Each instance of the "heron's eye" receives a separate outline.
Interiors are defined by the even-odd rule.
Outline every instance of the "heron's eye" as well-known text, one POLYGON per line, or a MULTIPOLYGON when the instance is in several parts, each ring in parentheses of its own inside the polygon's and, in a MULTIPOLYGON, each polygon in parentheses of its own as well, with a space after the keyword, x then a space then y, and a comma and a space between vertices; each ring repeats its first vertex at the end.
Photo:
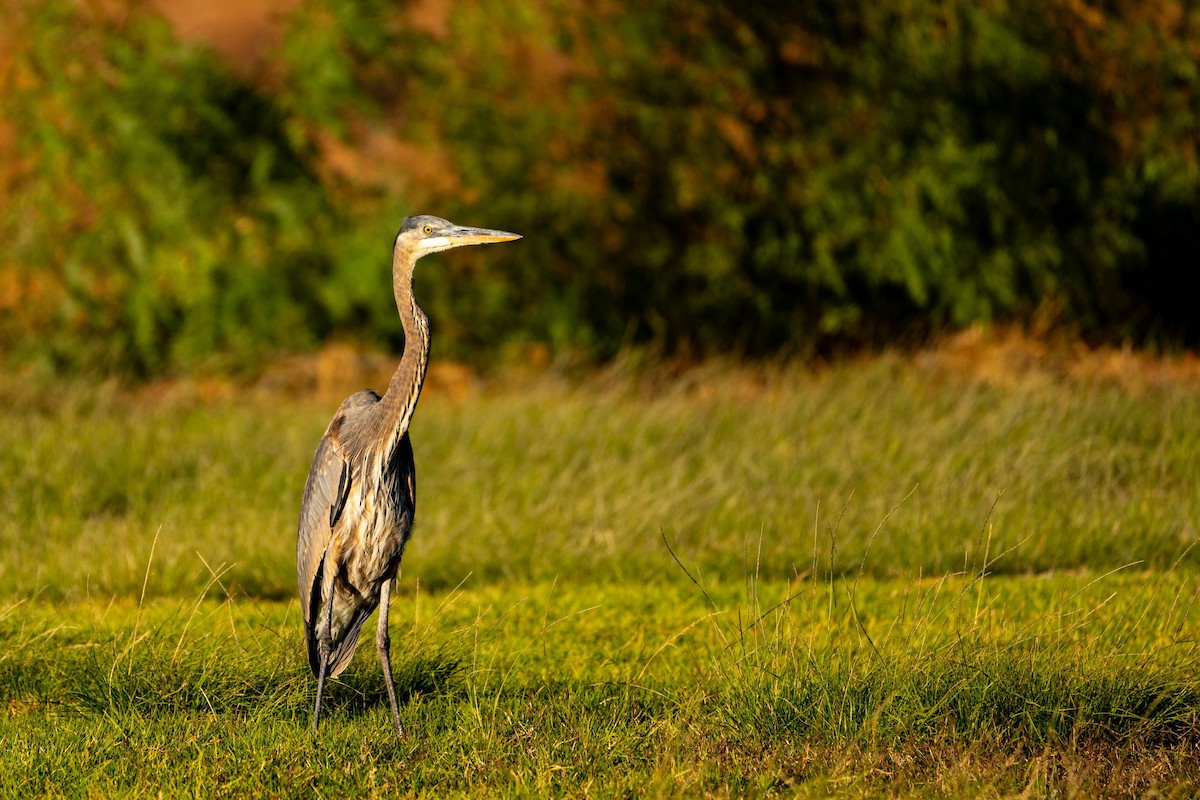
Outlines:
POLYGON ((423 228, 423 233, 427 235, 432 234, 433 230, 432 226, 426 224, 423 228))

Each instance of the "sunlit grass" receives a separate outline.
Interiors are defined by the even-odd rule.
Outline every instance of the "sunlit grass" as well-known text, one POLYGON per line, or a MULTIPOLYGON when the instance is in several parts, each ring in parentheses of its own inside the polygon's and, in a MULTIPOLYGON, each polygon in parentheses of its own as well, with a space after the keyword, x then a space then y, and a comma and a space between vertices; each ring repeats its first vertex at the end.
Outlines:
POLYGON ((9 700, 0 786, 8 791, 182 791, 193 785, 227 797, 261 790, 265 775, 286 794, 339 790, 364 795, 432 791, 440 795, 618 793, 745 795, 813 780, 857 781, 863 791, 892 784, 952 789, 955 782, 1021 789, 1029 760, 1053 756, 1060 772, 1052 785, 1072 775, 1103 789, 1089 769, 1090 754, 1103 752, 1131 794, 1168 780, 1197 787, 1200 701, 1192 581, 1171 574, 1150 581, 1143 573, 1094 577, 764 582, 697 587, 677 568, 650 585, 468 583, 459 589, 398 599, 393 606, 397 676, 412 737, 399 745, 392 735, 380 675, 369 647, 330 690, 328 713, 315 743, 308 728, 312 688, 299 645, 297 604, 236 597, 222 601, 11 605, 0 621, 0 682, 9 700), (861 771, 888 761, 892 772, 861 771))
POLYGON ((305 664, 294 578, 294 515, 311 452, 336 402, 247 393, 237 400, 152 402, 106 387, 47 395, 12 386, 0 416, 0 493, 9 511, 0 524, 0 695, 5 701, 0 794, 172 795, 689 796, 999 796, 1018 793, 1135 796, 1153 790, 1184 797, 1200 789, 1200 692, 1195 554, 1200 397, 1186 385, 1130 390, 1096 381, 1025 381, 1006 387, 926 372, 895 357, 817 372, 702 370, 667 383, 625 375, 573 385, 546 379, 508 388, 495 383, 459 401, 431 392, 413 424, 419 479, 418 526, 392 606, 394 660, 410 741, 394 741, 380 674, 369 644, 331 689, 319 738, 309 733, 313 683, 305 664))
MULTIPOLYGON (((575 578, 646 581, 661 570, 653 558, 664 530, 702 574, 729 579, 742 574, 753 550, 761 577, 779 579, 835 567, 877 575, 944 574, 989 555, 992 572, 1170 566, 1196 538, 1200 516, 1200 394, 1187 385, 1131 391, 1093 381, 1043 381, 1007 388, 929 375, 897 359, 824 371, 776 370, 731 378, 715 370, 647 394, 631 379, 570 387, 543 380, 511 390, 493 389, 457 402, 433 393, 423 401, 412 426, 419 481, 417 531, 404 564, 405 582, 447 588, 466 576, 523 581, 575 578), (836 553, 824 532, 836 524, 836 553)), ((0 412, 0 497, 7 512, 0 521, 2 594, 76 598, 137 592, 152 543, 158 537, 150 594, 193 594, 223 567, 226 580, 259 596, 291 597, 295 516, 311 454, 338 399, 315 401, 281 395, 207 404, 138 404, 119 394, 85 390, 17 399, 0 412)))

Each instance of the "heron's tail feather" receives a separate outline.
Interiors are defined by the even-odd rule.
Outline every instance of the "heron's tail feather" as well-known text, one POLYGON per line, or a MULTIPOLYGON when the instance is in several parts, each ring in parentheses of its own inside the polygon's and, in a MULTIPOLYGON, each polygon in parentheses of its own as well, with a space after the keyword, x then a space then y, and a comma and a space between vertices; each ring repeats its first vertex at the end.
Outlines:
POLYGON ((346 629, 341 639, 335 643, 330 658, 328 677, 335 677, 345 670, 351 661, 357 645, 360 632, 370 611, 358 614, 346 629))
MULTIPOLYGON (((319 622, 326 619, 332 625, 336 616, 322 600, 321 588, 325 563, 323 558, 317 569, 308 597, 308 613, 305 622, 305 634, 308 663, 313 676, 320 676, 320 637, 318 633, 319 622)), ((338 676, 349 665, 355 651, 359 634, 367 618, 374 610, 374 605, 364 606, 360 605, 342 630, 335 629, 326 675, 326 679, 338 676)), ((339 601, 335 592, 335 605, 339 601)))
MULTIPOLYGON (((360 632, 370 612, 356 616, 345 630, 338 641, 335 641, 330 656, 326 678, 332 678, 344 671, 351 661, 356 648, 360 632)), ((314 676, 319 676, 320 660, 318 637, 314 626, 308 625, 305 630, 309 668, 314 676)))

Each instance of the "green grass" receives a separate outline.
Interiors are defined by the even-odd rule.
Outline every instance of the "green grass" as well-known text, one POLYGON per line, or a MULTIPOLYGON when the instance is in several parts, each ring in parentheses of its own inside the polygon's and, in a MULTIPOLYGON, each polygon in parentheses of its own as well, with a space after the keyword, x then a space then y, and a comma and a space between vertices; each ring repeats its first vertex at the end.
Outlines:
MULTIPOLYGON (((1100 383, 1031 382, 1012 389, 934 377, 893 358, 814 374, 796 370, 741 376, 714 369, 656 389, 625 378, 575 388, 545 383, 512 391, 494 390, 456 404, 434 394, 424 399, 412 426, 419 481, 418 528, 403 570, 429 588, 450 588, 470 573, 485 581, 576 579, 645 581, 663 573, 663 530, 684 559, 710 578, 738 581, 753 560, 763 578, 781 579, 834 568, 884 577, 953 573, 988 556, 991 571, 1019 573, 1085 568, 1105 570, 1133 563, 1164 570, 1181 557, 1200 532, 1200 393, 1192 386, 1159 387, 1136 393, 1100 383), (836 553, 827 531, 837 527, 836 553)), ((0 500, 7 512, 0 521, 0 593, 63 599, 139 594, 152 545, 156 556, 149 594, 195 594, 209 581, 210 571, 233 564, 226 580, 256 596, 289 599, 294 593, 292 544, 299 498, 313 450, 340 397, 316 403, 275 396, 209 406, 195 403, 139 404, 114 391, 27 392, 13 386, 0 412, 0 500)))
POLYGON ((0 412, 0 545, 0 696, 8 705, 0 724, 0 795, 277 796, 967 796, 1192 796, 1200 790, 1200 664, 1195 541, 1200 509, 1200 391, 1185 385, 1130 390, 1098 382, 1029 379, 1006 389, 939 375, 888 357, 822 371, 708 369, 665 383, 627 375, 573 385, 544 380, 515 389, 494 385, 462 401, 425 397, 413 427, 419 478, 418 528, 393 605, 393 651, 410 740, 393 740, 380 675, 369 644, 330 690, 328 712, 315 742, 308 729, 313 682, 304 662, 294 580, 294 517, 310 454, 335 403, 244 393, 237 402, 145 401, 110 387, 45 393, 9 381, 0 412))
POLYGON ((8 797, 33 793, 166 795, 327 794, 536 795, 750 795, 786 788, 853 795, 880 790, 973 796, 982 791, 1018 791, 1031 782, 1060 787, 1074 780, 1095 790, 1134 795, 1153 787, 1199 788, 1197 719, 1200 697, 1192 609, 1193 582, 1176 576, 1150 581, 1143 575, 1025 579, 764 583, 710 589, 712 604, 679 572, 650 585, 554 584, 478 586, 396 600, 394 614, 397 677, 412 738, 398 745, 393 739, 380 677, 367 646, 344 678, 333 685, 319 740, 308 731, 312 687, 297 640, 297 604, 237 598, 199 602, 159 600, 140 610, 131 602, 10 606, 0 626, 5 649, 0 674, 9 701, 0 789, 8 797), (1110 768, 1096 775, 1095 754, 1110 768))

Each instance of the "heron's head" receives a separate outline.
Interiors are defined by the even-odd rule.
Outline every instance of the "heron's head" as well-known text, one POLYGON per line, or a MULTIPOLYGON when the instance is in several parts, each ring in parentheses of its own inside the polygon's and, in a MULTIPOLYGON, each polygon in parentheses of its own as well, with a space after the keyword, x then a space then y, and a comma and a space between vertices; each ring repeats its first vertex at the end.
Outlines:
POLYGON ((522 238, 520 235, 504 231, 457 225, 439 217, 426 215, 405 218, 404 223, 395 240, 395 247, 407 249, 415 259, 428 254, 463 246, 511 241, 522 238))

